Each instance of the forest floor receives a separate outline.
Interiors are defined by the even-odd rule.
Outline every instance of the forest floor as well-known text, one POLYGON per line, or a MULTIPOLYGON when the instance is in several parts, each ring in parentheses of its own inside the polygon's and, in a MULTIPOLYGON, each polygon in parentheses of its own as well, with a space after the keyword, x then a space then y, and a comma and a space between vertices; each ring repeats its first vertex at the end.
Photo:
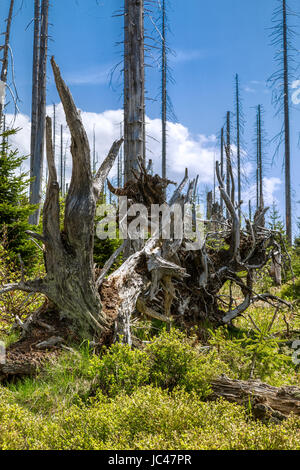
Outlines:
MULTIPOLYGON (((234 328, 208 329, 207 338, 200 341, 196 331, 188 337, 174 328, 167 333, 159 323, 142 322, 136 325, 135 335, 148 342, 143 350, 133 349, 117 343, 108 349, 102 348, 100 356, 88 342, 59 353, 55 351, 49 354, 47 362, 40 363, 40 368, 35 376, 7 382, 0 385, 0 449, 108 449, 112 450, 151 449, 237 449, 300 449, 300 418, 293 415, 279 423, 271 419, 259 420, 254 416, 251 401, 245 407, 224 400, 210 401, 210 382, 223 374, 230 378, 243 380, 258 379, 273 386, 300 385, 299 367, 292 360, 293 350, 290 346, 294 340, 300 338, 300 319, 298 309, 284 316, 280 314, 274 319, 274 311, 264 305, 250 308, 249 314, 235 322, 234 328), (271 330, 266 334, 271 323, 271 330)), ((15 333, 2 335, 7 345, 16 342, 17 337, 15 333)), ((35 352, 37 364, 41 353, 35 352)), ((10 354, 14 355, 14 346, 10 346, 10 354)), ((46 323, 56 322, 48 318, 46 323)), ((39 341, 45 338, 39 337, 34 340, 39 341)))

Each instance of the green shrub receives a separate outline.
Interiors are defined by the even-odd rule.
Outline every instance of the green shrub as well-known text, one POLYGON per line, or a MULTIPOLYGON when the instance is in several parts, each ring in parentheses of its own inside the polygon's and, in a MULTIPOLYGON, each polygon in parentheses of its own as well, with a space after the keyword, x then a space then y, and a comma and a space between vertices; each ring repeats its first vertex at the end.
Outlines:
POLYGON ((174 329, 169 333, 165 331, 148 345, 145 351, 149 356, 151 364, 150 371, 150 381, 156 386, 172 390, 176 387, 181 387, 189 391, 194 390, 200 395, 205 396, 209 393, 209 384, 212 379, 218 375, 229 372, 226 364, 219 360, 215 351, 204 354, 200 354, 191 344, 189 339, 182 333, 174 329))
POLYGON ((212 403, 205 403, 195 394, 188 393, 182 390, 176 390, 171 393, 151 386, 146 386, 137 390, 130 396, 122 394, 111 400, 101 394, 89 405, 83 402, 71 406, 64 404, 58 405, 57 411, 43 417, 35 414, 14 403, 12 395, 0 390, 0 449, 55 450, 170 450, 214 450, 299 450, 299 418, 292 418, 279 425, 265 424, 249 419, 246 410, 242 407, 222 400, 212 403))
POLYGON ((96 377, 95 383, 109 396, 115 396, 120 393, 124 392, 130 394, 138 387, 149 382, 149 373, 150 367, 148 357, 145 352, 138 350, 133 350, 127 345, 116 343, 100 358, 96 356, 92 358, 89 372, 91 377, 96 377))
MULTIPOLYGON (((38 294, 32 295, 18 291, 0 296, 0 329, 5 335, 0 335, 0 339, 4 339, 7 342, 11 343, 14 336, 14 334, 11 335, 11 327, 17 315, 23 322, 28 316, 39 308, 44 300, 44 297, 38 294), (11 338, 7 341, 7 335, 10 334, 11 338)), ((0 242, 0 286, 11 283, 18 283, 21 278, 20 266, 13 261, 9 253, 0 242)))
POLYGON ((90 375, 94 380, 94 388, 100 388, 103 393, 113 397, 123 392, 129 394, 142 385, 150 384, 171 391, 176 387, 180 387, 190 391, 194 390, 201 396, 207 396, 210 390, 209 385, 211 380, 218 375, 229 372, 228 366, 218 359, 216 350, 205 354, 201 354, 195 350, 186 336, 175 329, 169 333, 164 331, 143 350, 132 350, 128 345, 114 344, 101 358, 94 356, 91 360, 90 375))
POLYGON ((35 246, 28 238, 25 230, 32 230, 32 226, 29 225, 28 220, 29 215, 35 210, 34 206, 29 205, 27 194, 30 181, 27 173, 20 171, 22 164, 27 157, 19 156, 18 151, 13 151, 7 142, 9 136, 14 135, 17 131, 12 130, 0 135, 0 139, 2 142, 0 149, 0 239, 3 244, 4 240, 12 260, 17 261, 19 253, 29 271, 36 262, 36 259, 40 257, 39 251, 35 246))
POLYGON ((227 327, 217 329, 216 331, 210 331, 211 336, 210 343, 216 348, 219 358, 227 364, 230 371, 230 377, 245 380, 251 378, 258 378, 275 386, 279 386, 285 383, 292 383, 295 379, 295 368, 292 362, 291 356, 282 353, 280 347, 281 341, 271 336, 267 330, 261 326, 261 332, 254 331, 250 334, 243 332, 239 338, 231 337, 227 327))

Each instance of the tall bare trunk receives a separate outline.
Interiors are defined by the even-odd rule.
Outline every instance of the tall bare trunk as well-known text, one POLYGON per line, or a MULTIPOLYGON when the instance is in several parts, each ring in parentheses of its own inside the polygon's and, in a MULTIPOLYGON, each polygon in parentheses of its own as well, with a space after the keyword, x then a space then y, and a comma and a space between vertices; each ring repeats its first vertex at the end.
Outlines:
POLYGON ((166 42, 166 7, 165 0, 163 0, 162 7, 162 177, 166 178, 166 163, 167 155, 166 157, 167 137, 167 102, 167 65, 166 42))
POLYGON ((287 25, 287 13, 286 0, 283 0, 283 45, 284 89, 284 118, 285 140, 285 188, 286 210, 286 226, 287 238, 290 244, 292 244, 292 218, 291 195, 291 177, 290 154, 290 134, 289 111, 289 75, 288 52, 287 25))
MULTIPOLYGON (((38 79, 37 119, 36 135, 34 145, 34 151, 32 160, 32 172, 31 177, 35 178, 32 184, 30 198, 30 203, 38 205, 38 207, 34 214, 31 215, 29 220, 32 225, 37 225, 39 222, 40 213, 41 209, 40 205, 42 197, 42 182, 45 138, 45 128, 46 106, 46 78, 47 58, 48 36, 48 22, 49 0, 42 0, 41 11, 40 49, 39 54, 38 79)), ((33 79, 35 79, 35 73, 33 79)))
MULTIPOLYGON (((33 59, 32 82, 32 99, 31 122, 31 145, 30 172, 32 179, 34 176, 34 159, 36 140, 38 117, 38 95, 39 73, 39 58, 40 36, 40 0, 35 0, 34 7, 34 30, 33 53, 33 59)), ((33 194, 34 184, 33 180, 30 184, 30 194, 33 194)))
MULTIPOLYGON (((5 35, 5 41, 3 49, 3 56, 2 63, 1 76, 0 78, 2 82, 6 84, 7 83, 8 65, 8 56, 10 37, 11 26, 14 6, 14 0, 11 0, 10 3, 9 14, 8 14, 6 30, 5 35)), ((1 102, 0 103, 0 125, 1 125, 3 113, 3 106, 1 102)))
POLYGON ((144 64, 144 0, 125 0, 124 31, 125 31, 124 50, 124 137, 125 141, 124 145, 125 159, 125 183, 133 178, 132 169, 138 170, 138 159, 140 158, 145 162, 145 102, 144 97, 145 87, 144 64))
POLYGON ((241 204, 240 206, 241 200, 241 159, 240 138, 240 104, 239 83, 239 78, 237 74, 236 76, 236 116, 237 138, 237 160, 238 192, 238 201, 239 207, 238 211, 239 215, 239 219, 241 220, 241 204))
POLYGON ((262 120, 261 111, 261 107, 259 104, 258 109, 258 160, 259 192, 258 191, 259 199, 259 209, 263 209, 264 207, 263 186, 263 167, 262 146, 262 120))
MULTIPOLYGON (((221 147, 220 152, 221 170, 221 176, 223 179, 224 175, 224 128, 222 128, 221 131, 221 147)), ((220 201, 221 213, 223 216, 223 207, 224 205, 222 197, 220 193, 220 201)))
MULTIPOLYGON (((227 194, 230 194, 231 190, 231 175, 230 177, 231 169, 231 164, 230 160, 231 152, 231 124, 230 120, 231 116, 230 117, 230 112, 227 112, 227 122, 226 126, 227 126, 226 132, 227 136, 226 147, 226 188, 227 194)), ((227 217, 229 217, 228 211, 227 213, 227 217)))

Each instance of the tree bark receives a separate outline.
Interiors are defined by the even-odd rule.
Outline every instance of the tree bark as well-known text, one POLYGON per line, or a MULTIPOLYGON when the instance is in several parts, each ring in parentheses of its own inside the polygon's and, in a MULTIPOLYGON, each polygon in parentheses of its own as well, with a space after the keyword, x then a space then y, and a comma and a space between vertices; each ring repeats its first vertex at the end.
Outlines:
POLYGON ((238 184, 238 191, 239 219, 241 220, 241 187, 241 150, 240 145, 241 147, 240 140, 241 129, 240 116, 240 103, 239 82, 239 78, 237 74, 236 77, 236 110, 237 132, 237 162, 238 184))
POLYGON ((283 57, 284 91, 284 121, 285 143, 285 189, 286 193, 285 197, 286 201, 286 226, 287 238, 290 245, 292 245, 292 215, 291 192, 291 167, 290 144, 290 127, 289 104, 289 73, 288 50, 287 25, 287 11, 286 0, 283 0, 283 57))
MULTIPOLYGON (((34 29, 33 52, 33 58, 32 81, 32 96, 31 119, 31 144, 30 173, 32 179, 34 176, 34 162, 35 152, 36 138, 38 123, 38 103, 39 81, 39 58, 40 36, 40 0, 35 0, 34 7, 34 29)), ((30 183, 30 193, 32 195, 34 188, 33 180, 30 183)))
POLYGON ((162 178, 166 178, 167 172, 167 154, 166 156, 167 148, 167 63, 166 40, 166 7, 165 0, 163 0, 162 5, 162 178))
POLYGON ((145 92, 144 59, 144 0, 125 0, 125 5, 124 28, 125 33, 124 46, 124 148, 125 170, 125 183, 133 179, 132 169, 138 171, 138 163, 139 159, 145 162, 145 100, 144 96, 145 92))
MULTIPOLYGON (((12 19, 14 6, 14 0, 11 0, 10 3, 9 14, 8 14, 6 30, 5 35, 5 42, 3 48, 3 55, 1 73, 0 80, 5 84, 7 83, 8 65, 8 55, 9 49, 10 35, 12 19)), ((3 106, 1 102, 0 103, 0 126, 2 122, 3 112, 3 106)))
POLYGON ((68 318, 73 324, 80 337, 91 337, 95 335, 101 336, 110 325, 101 311, 101 304, 95 281, 93 253, 94 241, 94 225, 96 210, 96 204, 101 193, 107 176, 117 156, 122 140, 115 142, 108 156, 104 161, 97 175, 93 179, 90 163, 90 150, 87 136, 82 123, 80 115, 75 105, 69 90, 61 77, 59 69, 52 57, 51 61, 58 92, 65 111, 67 121, 71 134, 71 151, 73 162, 72 176, 70 186, 65 205, 64 224, 64 229, 60 231, 59 186, 55 164, 52 142, 52 126, 51 119, 47 116, 46 123, 46 145, 49 174, 48 184, 43 213, 43 235, 35 234, 30 231, 31 236, 43 242, 46 273, 46 278, 26 282, 22 279, 18 285, 5 286, 1 293, 11 291, 16 289, 28 292, 39 292, 45 295, 57 308, 62 318, 68 318))
MULTIPOLYGON (((38 225, 40 216, 41 209, 40 205, 42 197, 42 188, 43 166, 44 157, 45 137, 46 98, 46 86, 48 35, 48 24, 49 0, 42 0, 41 9, 41 20, 39 57, 38 74, 37 107, 37 118, 36 125, 36 133, 34 141, 34 148, 31 167, 32 171, 31 178, 34 178, 31 186, 30 203, 38 206, 37 210, 29 218, 29 222, 33 225, 38 225)), ((38 59, 34 50, 34 60, 38 59)), ((34 73, 33 79, 36 79, 36 70, 34 73)), ((38 26, 36 23, 35 28, 35 33, 38 26)), ((32 87, 36 87, 34 83, 32 87)), ((36 93, 35 89, 32 93, 36 93)))
POLYGON ((246 381, 232 380, 224 376, 222 376, 211 383, 212 394, 209 398, 210 400, 217 399, 221 397, 229 401, 244 405, 252 410, 254 416, 260 419, 271 418, 281 420, 287 417, 292 413, 297 416, 300 416, 300 390, 298 387, 288 386, 279 388, 271 386, 260 381, 246 381))

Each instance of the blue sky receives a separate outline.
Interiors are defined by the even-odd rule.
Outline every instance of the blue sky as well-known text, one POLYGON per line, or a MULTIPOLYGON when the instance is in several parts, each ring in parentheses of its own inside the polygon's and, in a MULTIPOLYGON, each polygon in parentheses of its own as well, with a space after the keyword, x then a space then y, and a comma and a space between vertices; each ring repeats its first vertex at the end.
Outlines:
MULTIPOLYGON (((233 110, 234 77, 237 72, 240 77, 244 113, 246 118, 245 137, 247 152, 245 163, 250 162, 253 151, 252 137, 255 119, 255 105, 262 104, 265 110, 265 126, 268 138, 273 137, 280 129, 280 119, 274 118, 275 110, 271 103, 272 94, 266 86, 266 80, 276 69, 273 59, 274 50, 268 37, 272 12, 278 0, 216 0, 212 2, 200 0, 170 0, 169 21, 172 31, 169 35, 169 45, 177 55, 169 57, 175 83, 169 87, 169 91, 178 121, 188 132, 190 142, 197 141, 211 146, 213 139, 208 136, 217 135, 225 120, 226 110, 233 110)), ((122 0, 52 0, 50 15, 50 33, 52 38, 49 47, 50 54, 54 55, 72 91, 78 107, 89 113, 100 114, 110 110, 117 110, 122 107, 121 82, 114 79, 113 87, 109 85, 110 70, 121 61, 122 47, 115 44, 122 40, 122 17, 113 17, 113 13, 122 7, 122 0)), ((32 30, 33 0, 16 0, 16 14, 12 29, 12 47, 14 55, 16 83, 22 101, 19 106, 22 114, 29 115, 31 98, 32 30)), ((295 202, 300 199, 300 189, 298 177, 300 170, 299 150, 298 145, 300 103, 291 113, 292 133, 292 170, 295 207, 299 215, 299 206, 295 202)), ((146 83, 148 98, 156 98, 159 88, 159 72, 149 55, 147 62, 153 66, 147 68, 146 83)), ((266 178, 282 178, 282 151, 273 165, 266 168, 266 178)), ((159 119, 160 103, 148 100, 147 105, 147 114, 151 120, 159 119)), ((48 104, 59 101, 53 83, 50 67, 48 73, 48 104)), ((7 13, 9 0, 0 0, 0 29, 4 27, 3 20, 7 13)), ((277 184, 273 196, 277 199, 282 211, 284 187, 277 184)), ((266 150, 267 156, 271 159, 274 150, 271 144, 266 150)), ((290 6, 296 9, 298 1, 290 0, 290 6)), ((151 23, 147 17, 149 36, 152 32, 151 23)), ((294 19, 295 23, 300 32, 300 19, 294 19)))

